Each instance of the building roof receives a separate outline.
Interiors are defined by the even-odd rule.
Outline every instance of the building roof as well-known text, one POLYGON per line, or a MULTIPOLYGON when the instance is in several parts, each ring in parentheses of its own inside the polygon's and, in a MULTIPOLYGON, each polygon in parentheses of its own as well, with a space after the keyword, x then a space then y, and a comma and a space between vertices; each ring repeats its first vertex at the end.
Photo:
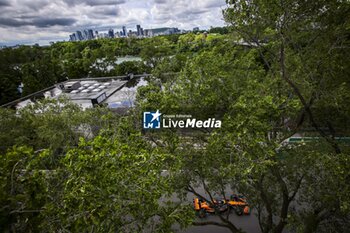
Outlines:
POLYGON ((61 97, 65 97, 84 108, 90 108, 94 106, 94 104, 106 104, 114 108, 122 103, 122 106, 126 106, 126 101, 131 104, 127 106, 132 106, 136 96, 137 87, 147 85, 147 83, 143 78, 151 75, 147 74, 142 74, 142 75, 108 77, 89 78, 68 80, 65 82, 59 83, 55 85, 3 105, 2 107, 10 107, 21 108, 34 103, 39 99, 58 99, 61 97), (126 86, 129 81, 130 83, 126 86))

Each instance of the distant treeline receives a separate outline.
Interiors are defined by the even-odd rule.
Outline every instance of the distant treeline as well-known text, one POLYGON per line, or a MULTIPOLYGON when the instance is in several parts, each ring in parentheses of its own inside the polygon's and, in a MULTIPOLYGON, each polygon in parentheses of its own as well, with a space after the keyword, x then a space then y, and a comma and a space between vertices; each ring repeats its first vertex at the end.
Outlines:
POLYGON ((212 28, 209 32, 214 34, 204 35, 203 33, 178 35, 161 36, 143 39, 131 38, 104 39, 76 42, 58 42, 46 47, 40 47, 39 45, 29 46, 21 46, 14 48, 5 48, 0 51, 0 104, 4 104, 25 95, 41 90, 54 84, 69 79, 75 79, 91 77, 121 75, 132 73, 149 73, 156 67, 157 63, 165 57, 170 57, 179 54, 184 54, 198 51, 218 41, 222 41, 222 34, 227 34, 227 28, 212 28), (128 61, 117 65, 115 62, 118 57, 123 57, 126 56, 134 56, 141 57, 144 61, 128 61), (24 85, 23 92, 17 88, 22 82, 24 85))

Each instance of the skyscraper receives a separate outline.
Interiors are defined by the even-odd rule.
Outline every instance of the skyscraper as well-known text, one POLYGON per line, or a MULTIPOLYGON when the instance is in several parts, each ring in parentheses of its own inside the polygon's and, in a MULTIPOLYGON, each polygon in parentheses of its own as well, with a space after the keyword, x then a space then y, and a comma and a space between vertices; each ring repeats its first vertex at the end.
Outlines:
POLYGON ((76 41, 76 38, 75 33, 74 33, 70 35, 70 41, 76 41))
POLYGON ((82 31, 76 31, 76 40, 80 41, 83 40, 83 36, 81 32, 82 31))
POLYGON ((94 34, 92 29, 89 29, 88 32, 88 40, 90 40, 94 39, 94 34))
POLYGON ((127 36, 127 31, 126 26, 123 26, 122 29, 124 38, 125 37, 127 36))
POLYGON ((137 36, 141 36, 142 35, 141 32, 141 26, 139 25, 136 26, 137 30, 137 36))
POLYGON ((109 29, 108 34, 109 39, 110 38, 114 38, 114 30, 113 29, 109 29))
POLYGON ((88 40, 89 39, 88 36, 88 30, 85 29, 83 32, 83 34, 84 40, 88 40))

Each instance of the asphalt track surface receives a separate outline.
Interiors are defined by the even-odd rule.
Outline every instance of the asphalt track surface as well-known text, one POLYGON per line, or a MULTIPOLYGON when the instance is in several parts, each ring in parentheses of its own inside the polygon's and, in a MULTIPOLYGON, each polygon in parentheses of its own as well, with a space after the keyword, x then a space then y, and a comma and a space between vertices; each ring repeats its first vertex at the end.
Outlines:
MULTIPOLYGON (((251 233, 261 233, 257 217, 253 214, 249 215, 238 216, 234 213, 230 213, 230 219, 231 221, 236 227, 241 228, 244 232, 251 233)), ((194 226, 190 227, 180 233, 230 233, 232 232, 228 229, 223 227, 215 226, 207 225, 209 226, 194 226)), ((199 218, 195 220, 198 222, 213 221, 221 222, 219 218, 219 217, 212 215, 202 219, 199 218)))
MULTIPOLYGON (((254 210, 252 210, 252 214, 248 215, 237 216, 234 211, 231 212, 229 218, 232 223, 238 228, 239 228, 245 232, 250 233, 261 233, 259 222, 254 210)), ((181 233, 232 233, 229 229, 223 227, 211 225, 207 225, 205 226, 192 226, 182 231, 178 231, 181 233)), ((207 218, 201 218, 197 217, 196 220, 198 222, 213 221, 221 223, 220 218, 214 214, 207 214, 207 218)), ((196 191, 207 198, 209 198, 205 191, 204 191, 203 187, 196 187, 196 191)), ((192 203, 194 195, 189 192, 186 197, 188 201, 192 203)), ((232 192, 229 188, 226 191, 227 197, 232 192)))

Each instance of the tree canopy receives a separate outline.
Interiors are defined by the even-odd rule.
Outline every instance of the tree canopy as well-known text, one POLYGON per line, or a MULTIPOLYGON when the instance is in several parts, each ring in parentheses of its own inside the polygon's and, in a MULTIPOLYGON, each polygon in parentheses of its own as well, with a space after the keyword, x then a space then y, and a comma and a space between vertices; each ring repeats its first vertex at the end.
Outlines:
POLYGON ((227 200, 232 193, 244 194, 259 225, 258 232, 269 233, 296 232, 300 233, 325 232, 346 232, 350 226, 349 95, 349 3, 345 1, 299 1, 293 0, 271 1, 267 0, 235 1, 228 0, 223 15, 228 27, 217 29, 213 28, 207 33, 177 35, 142 39, 129 38, 57 43, 47 48, 23 46, 17 49, 0 50, 1 104, 20 96, 15 90, 22 81, 28 94, 68 78, 150 72, 147 86, 138 88, 136 104, 126 116, 117 115, 103 106, 84 111, 67 100, 42 100, 21 110, 0 109, 0 229, 10 232, 175 232, 191 227, 212 225, 226 228, 232 232, 245 232, 232 220, 230 211, 221 213, 213 199, 227 200), (154 110, 169 114, 189 114, 199 119, 217 118, 223 121, 221 129, 182 131, 177 129, 143 130, 141 125, 143 112, 154 110), (193 209, 192 201, 193 196, 212 202, 217 217, 199 220, 193 209), (142 61, 115 63, 115 58, 127 55, 140 56, 142 61), (300 136, 300 142, 293 142, 290 138, 300 136))

